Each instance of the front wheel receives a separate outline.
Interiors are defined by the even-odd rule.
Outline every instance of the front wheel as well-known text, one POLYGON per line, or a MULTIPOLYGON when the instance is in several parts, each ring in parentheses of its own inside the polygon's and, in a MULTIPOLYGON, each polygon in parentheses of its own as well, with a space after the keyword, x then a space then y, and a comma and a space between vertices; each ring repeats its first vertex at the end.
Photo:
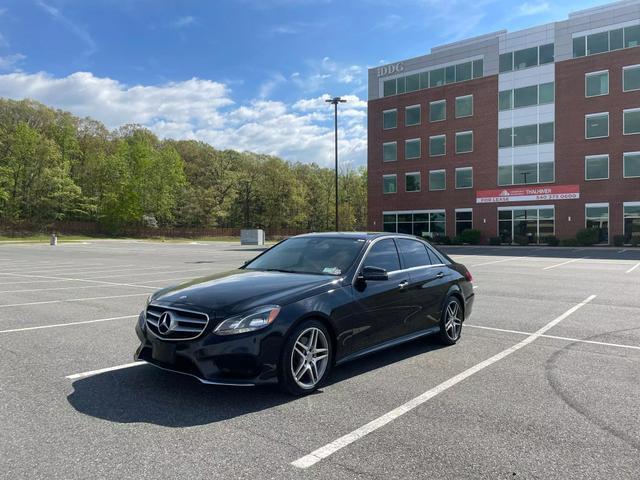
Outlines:
POLYGON ((279 379, 280 385, 286 392, 298 396, 308 394, 320 387, 329 375, 333 353, 329 333, 321 322, 314 320, 304 322, 295 329, 285 343, 279 369, 279 379))
POLYGON ((458 298, 454 296, 449 296, 445 303, 441 317, 439 340, 446 345, 453 345, 460 339, 464 316, 462 304, 458 298))

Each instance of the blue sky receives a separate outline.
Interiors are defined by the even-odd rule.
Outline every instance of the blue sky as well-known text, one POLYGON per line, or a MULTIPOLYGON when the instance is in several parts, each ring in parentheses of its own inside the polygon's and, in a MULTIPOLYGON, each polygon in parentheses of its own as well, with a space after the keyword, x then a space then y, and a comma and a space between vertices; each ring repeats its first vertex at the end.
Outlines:
POLYGON ((366 164, 366 69, 383 63, 428 53, 432 46, 505 28, 511 31, 550 21, 565 19, 570 11, 605 3, 601 1, 399 0, 0 0, 0 96, 11 98, 30 97, 56 107, 96 118, 113 128, 125 123, 142 123, 162 137, 200 139, 220 148, 233 148, 279 155, 294 161, 314 161, 328 166, 332 160, 332 117, 322 98, 328 94, 347 95, 349 102, 342 107, 340 136, 343 159, 352 165, 366 164))

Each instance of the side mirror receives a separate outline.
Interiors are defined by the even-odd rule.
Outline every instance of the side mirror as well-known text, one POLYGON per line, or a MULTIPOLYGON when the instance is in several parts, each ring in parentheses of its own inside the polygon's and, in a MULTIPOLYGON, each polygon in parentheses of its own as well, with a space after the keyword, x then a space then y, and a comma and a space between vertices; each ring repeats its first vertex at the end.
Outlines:
POLYGON ((360 274, 360 278, 365 281, 384 281, 388 280, 388 275, 387 271, 383 268, 372 266, 364 266, 360 274))

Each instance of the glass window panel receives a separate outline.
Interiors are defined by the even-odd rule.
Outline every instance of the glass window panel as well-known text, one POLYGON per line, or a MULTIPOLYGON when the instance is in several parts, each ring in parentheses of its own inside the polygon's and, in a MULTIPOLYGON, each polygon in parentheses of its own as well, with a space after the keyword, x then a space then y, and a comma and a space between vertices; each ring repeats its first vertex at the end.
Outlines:
POLYGON ((597 206, 599 207, 591 206, 587 206, 586 209, 586 217, 593 220, 600 219, 608 219, 608 206, 597 206))
POLYGON ((413 217, 413 221, 416 222, 429 222, 429 214, 427 213, 423 213, 419 214, 414 214, 413 217))
POLYGON ((628 178, 631 177, 640 177, 640 153, 625 153, 624 156, 624 176, 628 178))
POLYGON ((397 78, 397 92, 398 94, 405 93, 405 77, 399 77, 401 78, 397 78))
POLYGON ((397 191, 397 178, 394 174, 393 176, 384 176, 383 179, 383 193, 387 194, 392 193, 396 193, 397 191))
POLYGON ((609 50, 609 37, 608 32, 599 32, 601 33, 592 34, 587 36, 587 55, 592 55, 594 54, 608 52, 609 50))
POLYGON ((455 212, 455 214, 457 223, 459 221, 471 221, 472 219, 472 213, 471 211, 467 211, 461 212, 462 211, 459 211, 455 212))
POLYGON ((412 222, 412 214, 399 214, 398 217, 398 221, 401 222, 412 222))
POLYGON ((554 162, 552 161, 550 162, 540 162, 538 166, 539 174, 539 183, 551 182, 555 181, 554 180, 554 162))
POLYGON ((421 110, 420 106, 414 106, 412 107, 407 107, 405 110, 405 125, 408 126, 417 125, 421 123, 421 110))
POLYGON ((387 111, 383 112, 383 129, 389 129, 396 128, 397 126, 397 110, 389 110, 391 111, 387 111))
POLYGON ((586 37, 577 37, 573 39, 573 56, 574 58, 581 57, 586 55, 586 37))
POLYGON ((406 174, 405 179, 406 185, 406 191, 411 192, 420 191, 421 188, 420 175, 419 173, 415 174, 406 174))
POLYGON ((405 140, 405 159, 413 159, 420 158, 421 154, 421 141, 422 140, 418 139, 405 140))
POLYGON ((513 185, 512 175, 513 171, 513 167, 509 165, 498 166, 498 185, 513 185))
POLYGON ((539 61, 540 65, 550 63, 554 61, 554 44, 546 44, 548 45, 543 45, 539 47, 539 61))
POLYGON ((553 219, 554 217, 554 209, 552 208, 540 208, 539 211, 538 215, 540 219, 553 219))
POLYGON ((527 126, 514 127, 514 146, 519 146, 530 145, 538 143, 538 125, 525 125, 527 126))
POLYGON ((446 84, 455 83, 455 66, 449 66, 445 68, 445 82, 446 84))
POLYGON ((386 223, 395 223, 396 221, 396 215, 394 214, 387 214, 383 215, 383 222, 386 223))
POLYGON ((412 223, 401 223, 399 222, 397 226, 397 231, 398 233, 409 234, 409 235, 413 234, 412 229, 412 223))
POLYGON ((533 163, 529 164, 524 164, 514 165, 514 184, 525 184, 538 183, 538 167, 537 163, 533 163))
POLYGON ((624 85, 624 91, 639 90, 640 88, 640 66, 636 66, 636 67, 624 69, 623 73, 624 85))
POLYGON ((383 90, 384 92, 384 96, 391 96, 396 94, 396 79, 394 79, 390 80, 384 81, 384 86, 383 90))
POLYGON ((513 133, 512 128, 505 128, 499 130, 499 148, 512 147, 513 145, 513 133))
POLYGON ((429 190, 433 191, 436 190, 444 190, 446 187, 446 180, 445 171, 429 171, 429 190))
POLYGON ((499 220, 503 220, 501 221, 508 220, 512 220, 513 216, 513 210, 500 210, 499 213, 499 220))
POLYGON ((610 37, 609 46, 611 51, 622 49, 624 46, 624 32, 622 28, 620 29, 613 30, 609 32, 610 37))
POLYGON ((588 180, 607 179, 609 175, 609 160, 608 156, 599 156, 597 157, 589 157, 585 158, 585 179, 588 180))
POLYGON ((629 206, 624 206, 624 217, 627 218, 640 218, 640 205, 627 205, 629 206))
POLYGON ((429 118, 431 122, 445 120, 446 118, 446 101, 439 101, 435 102, 431 102, 430 107, 429 118))
POLYGON ((389 161, 393 161, 397 160, 397 145, 396 141, 391 143, 387 143, 383 144, 383 161, 387 162, 389 161))
POLYGON ((460 189, 465 188, 472 188, 473 180, 472 168, 459 168, 455 170, 455 187, 460 189))
POLYGON ((422 72, 418 75, 420 75, 420 88, 423 89, 429 88, 429 72, 422 72))
POLYGON ((446 136, 442 135, 443 136, 438 136, 430 137, 429 142, 429 152, 430 156, 434 156, 445 155, 446 151, 446 136))
POLYGON ((382 239, 373 244, 367 255, 363 265, 368 266, 372 266, 385 269, 387 272, 400 270, 400 266, 398 254, 393 239, 382 239))
POLYGON ((586 138, 590 138, 607 137, 609 134, 609 129, 608 122, 609 118, 607 114, 594 115, 586 117, 586 138))
POLYGON ((499 71, 500 73, 512 71, 513 69, 513 51, 508 53, 502 54, 499 57, 499 71))
POLYGON ((467 153, 473 151, 473 132, 466 132, 464 133, 456 133, 456 148, 455 146, 456 153, 467 153))
POLYGON ((554 82, 548 82, 550 83, 539 84, 539 104, 553 103, 555 99, 555 86, 554 82))
POLYGON ((535 66, 538 65, 538 47, 532 47, 527 49, 519 50, 514 52, 514 69, 517 70, 535 66))
POLYGON ((473 61, 473 78, 479 78, 483 76, 483 59, 481 59, 473 61))
POLYGON ((456 118, 468 117, 473 115, 473 96, 466 96, 462 97, 457 97, 455 101, 455 114, 456 118))
POLYGON ((554 141, 554 122, 550 122, 548 123, 544 123, 539 125, 539 143, 549 143, 554 141))
POLYGON ((430 85, 431 87, 435 87, 444 85, 445 72, 443 68, 435 70, 431 71, 430 72, 430 85))
MULTIPOLYGON (((444 222, 446 218, 444 212, 433 212, 429 214, 430 216, 430 222, 444 222)), ((444 172, 441 173, 444 175, 444 172)))
POLYGON ((411 74, 413 75, 408 75, 406 78, 406 92, 410 92, 419 90, 420 88, 420 81, 419 74, 411 74))
POLYGON ((423 243, 418 241, 399 238, 397 241, 398 248, 403 261, 403 268, 411 268, 421 266, 430 265, 431 263, 430 259, 425 246, 423 243))
POLYGON ((624 30, 625 47, 627 48, 640 46, 640 25, 635 25, 637 26, 626 27, 624 30))
POLYGON ((586 77, 585 87, 586 89, 585 95, 588 97, 603 95, 607 95, 609 92, 609 75, 608 71, 592 74, 587 74, 586 77))
POLYGON ((396 224, 395 222, 393 223, 383 223, 383 230, 384 232, 393 233, 397 233, 396 224))
POLYGON ((466 62, 455 66, 457 72, 455 73, 457 82, 470 80, 472 77, 472 62, 466 62))
POLYGON ((624 112, 624 134, 636 134, 640 133, 640 109, 637 110, 627 111, 624 112))
POLYGON ((513 102, 512 104, 513 96, 513 90, 507 90, 505 91, 499 92, 499 108, 501 111, 513 109, 513 102))
POLYGON ((526 87, 514 89, 514 108, 527 107, 527 106, 536 105, 538 102, 538 86, 536 85, 526 87))

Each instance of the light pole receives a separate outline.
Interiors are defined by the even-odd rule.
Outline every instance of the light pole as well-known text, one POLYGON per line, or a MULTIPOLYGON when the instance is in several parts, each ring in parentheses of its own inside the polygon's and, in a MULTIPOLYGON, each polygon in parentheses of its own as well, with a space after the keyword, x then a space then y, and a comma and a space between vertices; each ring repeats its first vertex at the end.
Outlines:
POLYGON ((339 219, 338 204, 339 200, 338 191, 338 139, 337 108, 339 103, 344 103, 347 101, 338 96, 333 98, 327 99, 325 101, 334 105, 334 117, 335 139, 335 227, 336 231, 339 231, 339 219))

